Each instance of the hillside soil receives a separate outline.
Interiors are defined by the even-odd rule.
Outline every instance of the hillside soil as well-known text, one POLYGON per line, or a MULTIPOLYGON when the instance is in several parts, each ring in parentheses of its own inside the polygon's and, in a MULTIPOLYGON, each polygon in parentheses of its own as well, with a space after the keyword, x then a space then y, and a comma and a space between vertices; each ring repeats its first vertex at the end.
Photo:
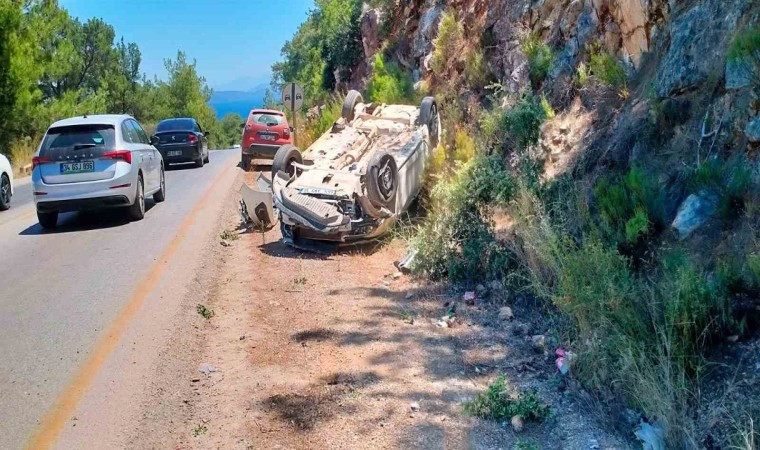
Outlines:
MULTIPOLYGON (((497 287, 482 292, 472 304, 462 301, 462 293, 445 286, 417 281, 397 273, 393 263, 404 255, 404 248, 397 240, 372 248, 362 248, 321 255, 300 252, 282 245, 278 228, 265 233, 242 231, 229 247, 220 245, 206 306, 215 313, 208 321, 199 316, 183 331, 182 344, 166 350, 166 367, 156 369, 153 399, 145 405, 146 415, 133 437, 134 448, 223 449, 284 448, 512 448, 519 440, 536 442, 542 449, 583 448, 628 448, 628 444, 604 422, 592 400, 556 371, 552 347, 536 353, 531 336, 544 333, 550 327, 524 298, 513 303, 514 320, 500 320, 498 313, 508 294, 497 287), (551 407, 551 417, 542 424, 527 422, 523 431, 515 434, 510 424, 469 417, 463 413, 463 404, 485 389, 501 373, 515 390, 535 390, 551 407), (450 328, 435 325, 454 305, 456 316, 450 328)), ((225 221, 229 230, 239 225, 232 201, 225 221)))

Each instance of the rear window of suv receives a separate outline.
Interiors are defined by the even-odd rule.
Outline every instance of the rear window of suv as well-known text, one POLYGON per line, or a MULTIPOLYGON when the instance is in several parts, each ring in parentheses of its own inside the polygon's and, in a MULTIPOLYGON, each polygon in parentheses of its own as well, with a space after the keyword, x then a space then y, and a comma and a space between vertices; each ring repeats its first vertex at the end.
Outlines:
POLYGON ((267 125, 273 124, 276 125, 281 125, 283 121, 284 117, 280 115, 270 113, 252 112, 251 117, 251 122, 267 125))
POLYGON ((48 158, 55 161, 59 160, 78 159, 100 157, 105 152, 113 150, 115 145, 115 129, 113 125, 87 124, 52 128, 48 130, 40 149, 40 156, 48 158))
POLYGON ((175 131, 196 131, 195 121, 191 119, 169 119, 163 121, 159 123, 156 129, 156 132, 175 131))

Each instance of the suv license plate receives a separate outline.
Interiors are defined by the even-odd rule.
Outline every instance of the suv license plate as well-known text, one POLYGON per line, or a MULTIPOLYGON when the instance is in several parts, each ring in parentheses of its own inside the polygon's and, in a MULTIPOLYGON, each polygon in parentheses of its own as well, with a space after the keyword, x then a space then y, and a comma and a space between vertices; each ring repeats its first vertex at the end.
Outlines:
POLYGON ((81 162, 61 163, 60 168, 60 173, 64 175, 67 174, 74 174, 83 173, 94 172, 94 161, 79 161, 81 162))

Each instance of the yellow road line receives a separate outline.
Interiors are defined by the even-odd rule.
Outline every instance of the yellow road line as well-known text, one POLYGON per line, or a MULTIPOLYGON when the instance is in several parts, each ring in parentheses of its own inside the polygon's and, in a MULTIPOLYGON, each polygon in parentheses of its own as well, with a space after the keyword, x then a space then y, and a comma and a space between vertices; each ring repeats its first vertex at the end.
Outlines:
POLYGON ((213 192, 235 166, 230 166, 217 177, 178 228, 175 236, 163 251, 147 276, 141 282, 108 328, 95 345, 86 361, 80 368, 69 384, 61 393, 38 427, 33 437, 26 448, 35 450, 50 448, 55 442, 60 432, 71 416, 75 408, 86 392, 109 356, 113 352, 132 319, 143 304, 150 292, 154 289, 169 265, 169 262, 174 255, 195 221, 196 216, 206 205, 213 192))

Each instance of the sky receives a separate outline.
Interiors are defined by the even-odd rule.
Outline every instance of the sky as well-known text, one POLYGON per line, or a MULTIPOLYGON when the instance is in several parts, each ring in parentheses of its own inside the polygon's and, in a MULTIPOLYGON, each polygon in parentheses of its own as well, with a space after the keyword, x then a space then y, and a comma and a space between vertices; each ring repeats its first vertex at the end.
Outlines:
POLYGON ((165 78, 164 59, 175 57, 178 50, 184 51, 190 59, 196 59, 199 73, 206 78, 209 86, 217 90, 250 90, 258 84, 268 83, 271 65, 280 59, 280 51, 284 43, 291 38, 313 5, 313 0, 69 0, 59 0, 59 4, 83 22, 92 17, 101 18, 114 27, 117 41, 123 36, 126 42, 137 42, 142 54, 141 70, 151 78, 155 75, 165 78))

